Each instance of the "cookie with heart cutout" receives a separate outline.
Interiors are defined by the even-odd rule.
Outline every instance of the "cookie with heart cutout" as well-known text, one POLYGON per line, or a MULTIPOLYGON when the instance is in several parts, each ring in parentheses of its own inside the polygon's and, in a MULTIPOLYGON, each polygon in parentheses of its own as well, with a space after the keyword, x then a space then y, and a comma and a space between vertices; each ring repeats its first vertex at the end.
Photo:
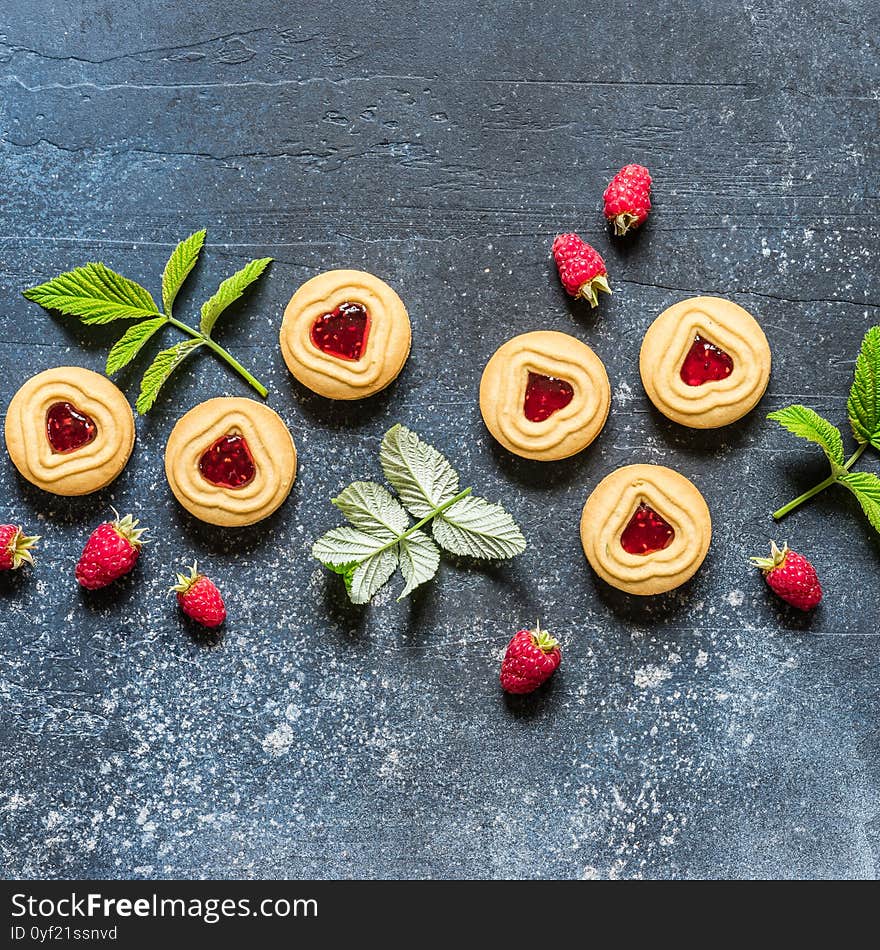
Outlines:
POLYGON ((132 452, 135 440, 135 428, 132 410, 123 393, 106 377, 82 367, 63 366, 41 372, 27 380, 13 397, 8 408, 5 423, 5 441, 12 461, 24 478, 41 489, 62 496, 86 495, 106 487, 123 471, 132 452))
POLYGON ((411 349, 411 326, 407 311, 400 297, 388 284, 371 274, 356 270, 334 270, 312 277, 296 291, 285 309, 280 335, 282 353, 289 370, 298 381, 319 395, 338 400, 354 400, 371 396, 388 386, 401 372, 411 349))
POLYGON ((480 384, 480 408, 485 424, 495 439, 509 451, 522 457, 542 461, 554 461, 574 455, 590 445, 601 431, 608 417, 611 397, 609 380, 603 363, 590 347, 570 335, 555 331, 534 331, 517 336, 503 344, 493 355, 485 367, 480 384))
POLYGON ((636 464, 620 468, 603 479, 587 499, 581 516, 580 531, 584 552, 594 571, 611 586, 631 594, 646 596, 668 592, 687 582, 697 571, 706 557, 711 539, 711 516, 704 498, 695 485, 683 475, 667 467, 647 464, 636 464))
POLYGON ((202 521, 223 527, 238 527, 253 524, 271 516, 290 494, 296 476, 297 454, 292 436, 281 418, 270 408, 251 399, 236 397, 216 397, 195 406, 179 420, 170 434, 165 450, 165 471, 172 492, 183 507, 202 521))
POLYGON ((707 429, 728 425, 743 417, 755 407, 767 389, 771 370, 771 351, 765 334, 753 316, 737 304, 719 297, 699 296, 675 304, 659 315, 645 334, 640 353, 640 374, 647 394, 658 410, 675 422, 693 428, 707 429))

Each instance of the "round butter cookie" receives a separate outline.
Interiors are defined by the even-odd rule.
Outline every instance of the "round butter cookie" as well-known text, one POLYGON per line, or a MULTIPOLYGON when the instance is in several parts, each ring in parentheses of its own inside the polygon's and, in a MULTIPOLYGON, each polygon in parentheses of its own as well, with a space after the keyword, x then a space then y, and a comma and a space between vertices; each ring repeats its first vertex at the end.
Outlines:
POLYGON ((771 370, 771 352, 766 336, 753 316, 737 304, 719 297, 701 296, 681 301, 660 314, 646 332, 640 352, 640 372, 645 390, 656 408, 673 421, 689 427, 704 429, 720 427, 735 422, 753 409, 766 391, 771 370))
POLYGON ((620 468, 603 479, 587 499, 581 518, 580 531, 584 552, 594 571, 611 586, 628 593, 642 596, 664 593, 682 585, 694 575, 706 557, 711 539, 711 517, 705 500, 694 484, 678 472, 659 465, 637 464, 620 468))
POLYGON ((354 270, 332 270, 310 279, 297 290, 286 307, 280 333, 282 354, 289 370, 298 381, 316 393, 332 399, 353 400, 368 397, 387 387, 401 372, 411 348, 411 325, 405 306, 395 291, 382 280, 366 272, 354 270))
POLYGON ((493 355, 484 369, 480 387, 480 408, 485 424, 495 439, 510 452, 526 458, 543 461, 559 460, 574 455, 588 446, 600 433, 608 416, 611 396, 609 380, 603 363, 590 347, 576 338, 557 331, 535 331, 517 336, 503 344, 493 355))
POLYGON ((23 477, 41 489, 58 495, 71 496, 89 494, 110 484, 123 470, 132 452, 135 439, 135 427, 131 407, 122 392, 106 377, 85 368, 64 366, 42 372, 28 379, 13 397, 7 411, 5 425, 5 440, 12 461, 23 477))
POLYGON ((170 434, 165 451, 165 471, 172 492, 183 507, 198 519, 217 526, 238 527, 256 523, 270 516, 286 499, 295 480, 297 456, 293 438, 281 418, 269 407, 248 398, 217 397, 206 401, 194 407, 179 420, 170 434))

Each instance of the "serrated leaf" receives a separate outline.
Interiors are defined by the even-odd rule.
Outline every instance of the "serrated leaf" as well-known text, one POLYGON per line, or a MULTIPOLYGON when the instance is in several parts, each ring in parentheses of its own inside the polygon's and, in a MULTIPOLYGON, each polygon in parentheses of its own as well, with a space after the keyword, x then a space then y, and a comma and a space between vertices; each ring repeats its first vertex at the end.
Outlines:
POLYGON ((343 575, 349 596, 353 603, 360 604, 367 603, 392 575, 398 564, 397 544, 388 545, 386 539, 351 526, 344 526, 330 530, 312 545, 312 555, 326 567, 343 575))
POLYGON ((398 600, 404 599, 417 587, 433 578, 438 570, 440 558, 440 551, 428 535, 420 530, 416 530, 399 542, 399 563, 406 585, 398 600))
POLYGON ((367 604, 378 591, 392 576, 398 565, 398 559, 397 546, 395 545, 371 556, 358 565, 348 577, 346 584, 350 600, 355 604, 367 604))
POLYGON ((406 531, 409 525, 409 519, 404 509, 385 487, 374 482, 358 481, 350 485, 331 502, 338 507, 353 526, 369 533, 373 533, 387 541, 406 531))
POLYGON ((354 603, 367 603, 400 565, 406 583, 399 599, 406 597, 418 586, 433 578, 439 566, 440 549, 425 531, 410 527, 406 509, 426 523, 433 518, 435 540, 457 554, 496 559, 512 557, 525 549, 526 542, 514 521, 500 506, 458 491, 459 477, 445 458, 404 426, 398 424, 387 432, 382 442, 380 458, 387 479, 400 493, 404 508, 383 485, 366 481, 352 483, 333 501, 352 523, 348 526, 334 529, 315 542, 311 554, 333 571, 342 574, 350 597, 354 603))
POLYGON ((178 292, 195 265, 203 246, 207 231, 203 229, 194 233, 177 245, 165 266, 162 277, 162 296, 165 313, 170 316, 172 312, 172 306, 178 292))
POLYGON ((800 405, 792 405, 770 413, 768 419, 776 421, 791 433, 819 445, 832 463, 842 467, 845 461, 841 431, 810 408, 800 405))
POLYGON ((839 476, 840 483, 844 485, 855 495, 868 519, 875 530, 880 532, 880 478, 875 474, 868 472, 847 472, 839 476))
POLYGON ((89 263, 84 266, 61 274, 46 283, 28 289, 23 292, 24 296, 46 308, 57 310, 66 315, 76 316, 88 324, 103 324, 119 319, 137 319, 156 316, 159 311, 149 292, 139 284, 111 270, 101 263, 89 263))
POLYGON ((107 375, 112 375, 131 362, 146 343, 157 331, 167 323, 167 318, 163 316, 146 320, 129 327, 108 353, 105 370, 107 375))
POLYGON ((848 400, 847 409, 854 436, 860 444, 868 443, 880 450, 880 326, 875 326, 868 331, 864 339, 856 363, 853 385, 848 400))
POLYGON ((526 542, 519 528, 511 516, 500 506, 475 496, 466 496, 455 503, 435 518, 432 524, 434 537, 441 546, 452 553, 478 558, 497 559, 511 558, 525 550, 526 542))
POLYGON ((381 444, 380 461, 386 479, 398 493, 405 508, 416 518, 424 518, 440 505, 452 499, 458 492, 459 476, 444 456, 404 426, 397 424, 386 433, 381 444))
POLYGON ((190 354, 204 343, 199 339, 189 339, 170 348, 159 352, 150 366, 146 371, 142 379, 140 392, 136 404, 136 408, 139 414, 145 414, 154 404, 161 388, 170 376, 190 354))
POLYGON ((352 569, 385 545, 385 540, 355 527, 343 526, 329 531, 314 542, 311 552, 312 556, 331 569, 342 567, 352 569))
POLYGON ((220 314, 231 304, 242 296, 247 287, 258 279, 272 260, 272 258, 264 258, 251 261, 244 267, 222 282, 215 293, 201 308, 200 330, 206 335, 210 335, 220 314))
POLYGON ((323 566, 332 572, 343 576, 349 578, 357 566, 359 562, 355 561, 356 562, 347 562, 339 564, 334 564, 323 562, 323 566))

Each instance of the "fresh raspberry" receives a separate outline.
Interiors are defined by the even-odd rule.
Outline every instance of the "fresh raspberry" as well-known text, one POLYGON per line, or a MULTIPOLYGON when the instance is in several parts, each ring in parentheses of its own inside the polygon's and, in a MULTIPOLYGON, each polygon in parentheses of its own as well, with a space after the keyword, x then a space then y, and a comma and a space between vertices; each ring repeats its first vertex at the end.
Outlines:
POLYGON ((615 235, 622 236, 641 225, 646 219, 651 209, 651 201, 650 197, 652 180, 647 168, 637 164, 630 164, 625 166, 614 176, 604 192, 604 215, 613 225, 615 235))
POLYGON ((786 543, 780 551, 775 542, 771 542, 771 558, 751 558, 752 562, 763 570, 767 583, 774 592, 785 601, 796 608, 805 611, 813 610, 821 601, 823 596, 821 585, 814 567, 807 559, 788 548, 786 543))
POLYGON ((80 585, 90 590, 102 588, 131 571, 138 559, 142 542, 141 537, 146 529, 137 527, 138 523, 130 514, 120 519, 117 512, 116 520, 99 525, 90 535, 75 570, 75 576, 80 585))
POLYGON ((176 592, 178 601, 185 615, 196 622, 208 628, 217 628, 223 623, 226 617, 225 605, 220 591, 208 577, 198 572, 197 565, 193 563, 189 576, 177 573, 177 583, 169 589, 176 592))
POLYGON ((598 302, 597 291, 612 293, 607 278, 607 270, 603 259, 595 249, 581 239, 576 233, 558 234, 553 243, 552 250, 563 286, 569 295, 576 298, 582 297, 590 302, 592 307, 596 307, 598 302))
POLYGON ((2 524, 0 528, 0 571, 18 569, 25 562, 33 564, 31 549, 40 538, 36 536, 26 536, 20 526, 9 524, 2 524))
POLYGON ((519 694, 531 693, 546 681, 557 669, 562 659, 558 641, 537 624, 535 630, 519 630, 509 642, 501 667, 500 680, 503 689, 508 693, 519 694))

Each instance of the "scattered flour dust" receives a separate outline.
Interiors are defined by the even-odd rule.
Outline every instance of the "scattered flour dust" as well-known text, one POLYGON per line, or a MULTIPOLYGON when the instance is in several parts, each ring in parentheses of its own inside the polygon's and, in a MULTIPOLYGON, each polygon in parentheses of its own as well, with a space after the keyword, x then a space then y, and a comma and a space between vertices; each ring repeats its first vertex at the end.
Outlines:
POLYGON ((384 779, 390 779, 396 777, 400 774, 400 752, 396 749, 392 749, 387 754, 379 770, 379 776, 384 779))
POLYGON ((282 722, 278 727, 267 735, 262 742, 262 747, 265 752, 274 756, 280 756, 286 754, 289 750, 294 738, 294 732, 290 725, 286 722, 282 722))
POLYGON ((737 589, 728 593, 727 598, 726 598, 729 605, 735 607, 739 607, 743 605, 745 598, 744 592, 737 589))
POLYGON ((627 382, 621 382, 615 391, 615 402, 621 406, 625 406, 634 399, 632 389, 627 382))
POLYGON ((633 680, 636 687, 643 689, 648 689, 658 686, 666 680, 670 679, 672 675, 672 671, 666 668, 650 664, 635 671, 633 680))

